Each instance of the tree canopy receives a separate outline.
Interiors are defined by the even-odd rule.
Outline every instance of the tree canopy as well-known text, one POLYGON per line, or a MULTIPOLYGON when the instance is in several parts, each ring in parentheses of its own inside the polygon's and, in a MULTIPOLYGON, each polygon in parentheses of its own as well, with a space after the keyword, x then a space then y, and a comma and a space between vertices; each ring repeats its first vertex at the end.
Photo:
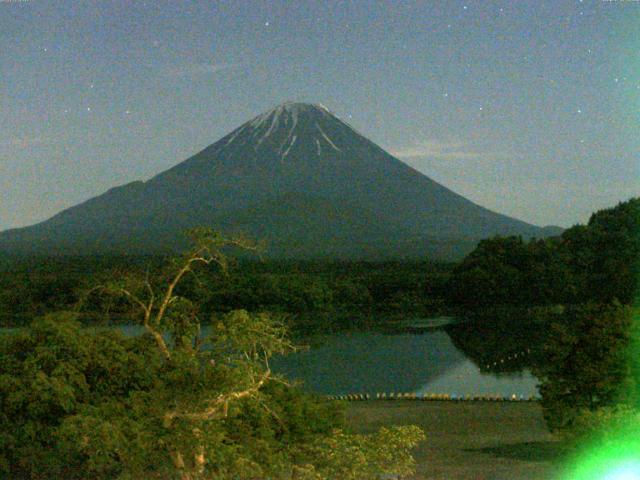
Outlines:
POLYGON ((473 252, 454 268, 449 284, 449 302, 470 309, 481 309, 490 306, 504 305, 523 306, 565 304, 592 302, 611 303, 614 299, 624 304, 631 304, 637 296, 640 276, 640 198, 634 198, 615 207, 599 211, 592 215, 587 225, 577 225, 563 232, 561 236, 549 239, 524 241, 521 237, 496 237, 481 241, 473 252))
POLYGON ((193 233, 193 248, 167 270, 163 283, 137 276, 115 279, 95 290, 125 298, 137 307, 146 334, 129 338, 114 329, 82 328, 75 313, 63 312, 36 319, 28 328, 5 334, 0 345, 0 469, 8 478, 221 479, 369 479, 385 474, 407 475, 415 466, 409 450, 425 436, 417 427, 388 428, 370 436, 345 433, 340 405, 304 393, 270 370, 269 358, 296 348, 287 338, 285 326, 267 314, 252 314, 244 310, 232 311, 218 319, 207 338, 202 336, 197 305, 177 293, 180 282, 202 265, 215 264, 224 270, 228 260, 221 250, 231 244, 254 248, 245 239, 228 239, 204 228, 193 233))
POLYGON ((616 302, 612 304, 590 303, 568 307, 564 314, 548 326, 550 330, 544 345, 545 362, 537 365, 534 372, 541 382, 540 390, 545 418, 551 429, 570 429, 581 410, 595 410, 605 407, 610 407, 627 398, 631 392, 625 390, 624 386, 631 387, 628 382, 630 378, 628 350, 631 338, 631 309, 616 302))

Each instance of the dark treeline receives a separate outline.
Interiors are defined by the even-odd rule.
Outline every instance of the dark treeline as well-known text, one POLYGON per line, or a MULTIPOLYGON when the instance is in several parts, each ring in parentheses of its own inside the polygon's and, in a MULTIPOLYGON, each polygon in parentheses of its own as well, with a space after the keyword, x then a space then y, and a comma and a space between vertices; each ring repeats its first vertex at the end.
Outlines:
POLYGON ((635 302, 638 283, 638 260, 640 256, 640 199, 632 199, 615 207, 594 213, 586 225, 577 225, 567 230, 559 237, 526 241, 519 237, 496 237, 481 241, 475 250, 453 268, 448 284, 447 302, 469 321, 464 324, 451 326, 448 330, 455 344, 482 367, 494 371, 517 371, 524 364, 530 367, 540 364, 547 356, 544 351, 552 324, 566 322, 568 309, 573 312, 582 305, 630 305, 635 302), (517 362, 500 362, 526 349, 532 352, 525 359, 519 356, 517 362))
MULTIPOLYGON (((564 430, 579 422, 583 411, 593 412, 640 401, 640 382, 630 372, 640 371, 637 362, 629 364, 633 326, 639 324, 637 299, 640 249, 640 199, 633 199, 592 215, 587 225, 576 225, 555 238, 525 240, 519 237, 496 237, 481 241, 475 250, 458 264, 437 264, 426 261, 402 262, 300 262, 241 260, 224 269, 207 266, 183 278, 174 294, 185 300, 177 317, 192 325, 218 320, 236 309, 272 313, 296 334, 385 326, 394 319, 454 313, 468 320, 446 328, 453 342, 484 370, 496 373, 513 373, 530 368, 539 379, 545 416, 551 428, 564 430)), ((0 321, 2 326, 21 326, 47 314, 72 309, 83 324, 140 323, 140 314, 124 296, 113 296, 118 278, 144 290, 144 280, 153 286, 166 285, 177 264, 166 257, 106 257, 0 258, 0 321), (110 293, 95 287, 110 284, 110 293)), ((173 319, 173 325, 178 331, 185 326, 173 319)))
POLYGON ((149 269, 157 272, 165 259, 161 257, 137 256, 88 256, 68 257, 60 256, 52 257, 38 256, 28 257, 6 256, 0 255, 0 326, 5 327, 23 326, 31 322, 34 318, 50 312, 62 310, 72 310, 77 307, 81 296, 107 275, 137 269, 149 269))
POLYGON ((592 215, 587 225, 577 225, 565 231, 561 236, 547 239, 526 241, 519 237, 497 237, 481 241, 475 250, 454 268, 450 283, 449 298, 450 302, 467 310, 474 310, 505 305, 523 307, 564 304, 579 304, 587 302, 609 303, 616 299, 623 304, 631 304, 637 294, 640 251, 640 199, 632 199, 615 207, 599 211, 592 215))
MULTIPOLYGON (((241 260, 231 266, 225 274, 212 266, 185 280, 180 286, 180 294, 198 301, 200 319, 206 322, 213 316, 241 308, 251 311, 266 311, 283 315, 293 329, 302 333, 318 330, 326 331, 373 326, 381 320, 403 315, 427 316, 443 313, 447 308, 444 301, 452 265, 426 262, 319 262, 241 260)), ((84 323, 126 323, 136 321, 126 301, 104 300, 99 293, 87 294, 91 289, 113 277, 128 273, 144 274, 156 279, 162 278, 165 257, 106 257, 7 258, 1 263, 0 292, 0 324, 5 327, 25 325, 35 317, 60 309, 81 310, 84 323)))
MULTIPOLYGON (((374 262, 238 260, 224 275, 214 268, 206 269, 182 284, 180 293, 199 302, 201 321, 208 322, 212 316, 240 308, 252 311, 269 311, 287 316, 290 326, 303 332, 377 326, 379 322, 401 316, 426 316, 454 312, 487 324, 493 322, 500 331, 504 326, 505 312, 511 309, 520 320, 505 320, 524 328, 528 326, 521 311, 536 307, 536 321, 540 321, 540 307, 548 307, 557 312, 557 306, 617 300, 628 305, 634 298, 638 273, 638 198, 595 213, 587 225, 577 225, 565 231, 559 238, 524 240, 519 237, 496 237, 481 241, 475 250, 458 264, 440 264, 423 261, 374 262)), ((0 325, 5 327, 26 325, 35 317, 60 309, 82 309, 84 323, 120 323, 135 322, 127 302, 105 302, 96 294, 87 297, 86 292, 109 279, 128 273, 144 274, 161 279, 168 258, 159 256, 0 257, 0 325)))
MULTIPOLYGON (((78 312, 56 311, 34 319, 27 327, 2 333, 0 350, 0 479, 178 479, 301 478, 323 480, 342 478, 374 478, 384 471, 395 477, 413 474, 415 464, 410 452, 425 437, 420 428, 413 426, 382 428, 370 435, 352 434, 344 430, 345 416, 340 404, 306 393, 271 370, 269 359, 295 350, 286 327, 269 313, 252 314, 242 309, 220 316, 203 344, 198 305, 185 296, 187 292, 195 300, 208 294, 207 271, 198 267, 216 264, 226 271, 225 245, 240 245, 240 239, 228 239, 206 227, 190 231, 191 249, 161 268, 154 262, 131 261, 119 276, 112 262, 106 262, 108 269, 88 261, 91 281, 102 285, 82 297, 84 306, 127 312, 118 300, 126 297, 137 307, 146 335, 127 336, 115 328, 82 328, 78 312), (187 279, 201 279, 190 286, 181 282, 187 279)), ((77 273, 74 259, 59 259, 57 266, 77 273)), ((36 280, 49 273, 47 269, 37 271, 36 280)), ((71 298, 80 283, 68 287, 71 298)), ((252 248, 252 243, 242 243, 243 248, 252 248)))
POLYGON ((640 397, 640 384, 635 373, 639 370, 635 357, 639 316, 638 294, 640 258, 640 199, 632 199, 617 206, 594 213, 587 224, 574 226, 555 238, 525 241, 518 237, 486 239, 451 272, 447 299, 451 305, 456 305, 469 321, 448 327, 452 341, 484 370, 508 373, 530 368, 539 379, 545 416, 551 429, 572 429, 582 414, 629 403, 635 405, 640 397))
MULTIPOLYGON (((214 268, 205 269, 182 284, 179 293, 198 302, 202 321, 207 322, 211 316, 242 308, 252 311, 266 311, 288 315, 291 326, 304 330, 331 330, 371 326, 395 316, 424 316, 455 312, 483 322, 490 316, 501 329, 505 310, 513 309, 520 318, 524 309, 548 307, 557 312, 557 307, 588 302, 609 303, 615 299, 624 305, 632 303, 637 288, 639 245, 639 199, 635 199, 593 214, 587 225, 577 225, 565 231, 559 238, 524 240, 519 237, 496 237, 481 241, 473 252, 457 264, 439 264, 426 261, 379 262, 238 260, 225 274, 214 268)), ((159 256, 86 256, 82 257, 0 257, 0 323, 3 327, 26 325, 35 317, 60 309, 82 309, 84 323, 125 322, 137 321, 129 313, 126 302, 106 303, 96 294, 87 297, 86 292, 109 279, 128 273, 145 274, 157 279, 162 277, 168 258, 159 256)))

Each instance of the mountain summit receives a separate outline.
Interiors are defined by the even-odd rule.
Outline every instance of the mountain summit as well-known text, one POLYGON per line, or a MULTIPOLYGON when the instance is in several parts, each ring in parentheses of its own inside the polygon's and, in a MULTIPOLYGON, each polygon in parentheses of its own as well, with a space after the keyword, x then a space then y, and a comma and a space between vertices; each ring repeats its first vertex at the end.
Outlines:
POLYGON ((126 184, 64 211, 37 225, 0 233, 0 252, 21 253, 45 252, 60 254, 108 253, 151 253, 179 247, 184 229, 198 225, 208 225, 226 232, 242 231, 254 237, 268 240, 268 255, 289 258, 386 258, 430 255, 437 258, 455 258, 469 251, 479 239, 496 234, 512 234, 541 237, 555 233, 485 209, 444 187, 400 161, 360 134, 320 104, 284 103, 252 119, 192 157, 147 181, 126 184))

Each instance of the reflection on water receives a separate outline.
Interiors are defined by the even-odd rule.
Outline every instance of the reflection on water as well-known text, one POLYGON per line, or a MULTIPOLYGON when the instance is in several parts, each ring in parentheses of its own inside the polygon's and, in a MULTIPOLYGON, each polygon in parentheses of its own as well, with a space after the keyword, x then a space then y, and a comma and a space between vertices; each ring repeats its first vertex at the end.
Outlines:
POLYGON ((448 393, 453 396, 496 396, 509 397, 514 396, 528 398, 532 396, 539 397, 537 386, 538 380, 528 371, 506 375, 498 375, 482 373, 478 367, 470 360, 465 360, 461 365, 449 370, 442 376, 427 383, 418 390, 417 394, 434 393, 448 393))
POLYGON ((453 395, 466 395, 537 396, 537 379, 527 372, 519 374, 497 375, 483 372, 459 350, 455 347, 447 333, 442 330, 434 330, 419 334, 386 335, 368 332, 354 332, 325 337, 323 343, 308 350, 278 358, 273 362, 274 370, 292 379, 301 380, 308 389, 320 393, 334 395, 349 393, 405 392, 428 393, 447 393, 453 395))
POLYGON ((442 331, 434 331, 423 335, 409 334, 388 335, 370 332, 355 332, 343 333, 323 338, 323 343, 308 350, 276 358, 272 363, 274 370, 292 379, 302 380, 307 388, 318 393, 333 394, 349 393, 404 392, 415 392, 428 382, 443 376, 448 371, 463 363, 466 358, 454 348, 446 333, 442 331))
MULTIPOLYGON (((315 337, 304 343, 310 344, 312 348, 291 354, 274 358, 271 363, 273 370, 286 376, 290 379, 302 381, 305 388, 321 394, 336 395, 348 393, 367 393, 374 395, 379 392, 394 393, 445 393, 458 396, 465 395, 538 396, 537 379, 526 370, 521 373, 497 374, 482 371, 455 346, 447 332, 442 328, 446 322, 439 318, 425 320, 420 326, 429 327, 421 333, 384 334, 375 332, 347 332, 315 337)), ((118 326, 128 335, 142 334, 142 326, 118 326)), ((209 333, 210 327, 203 327, 203 336, 209 333)), ((483 343, 486 339, 477 336, 478 342, 483 343)), ((416 327, 416 322, 412 321, 412 327, 416 327)))

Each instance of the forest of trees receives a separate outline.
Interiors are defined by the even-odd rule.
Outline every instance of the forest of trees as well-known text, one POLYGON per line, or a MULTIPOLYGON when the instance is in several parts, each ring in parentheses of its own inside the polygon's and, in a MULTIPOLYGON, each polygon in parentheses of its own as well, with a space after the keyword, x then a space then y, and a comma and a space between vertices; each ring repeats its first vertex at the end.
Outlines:
POLYGON ((485 240, 453 270, 449 282, 449 303, 460 307, 470 321, 448 328, 454 343, 485 369, 498 371, 531 368, 540 381, 541 401, 548 425, 553 429, 570 431, 582 415, 622 405, 633 406, 638 405, 640 361, 635 358, 639 316, 640 228, 640 199, 635 198, 611 208, 594 213, 587 224, 574 226, 557 238, 525 241, 519 237, 495 238, 485 240), (531 354, 507 366, 492 366, 492 358, 527 349, 531 354))
POLYGON ((507 305, 524 307, 591 302, 609 303, 616 299, 623 304, 631 304, 637 295, 640 251, 640 199, 632 199, 615 207, 595 212, 586 225, 577 225, 564 231, 561 236, 547 239, 526 241, 519 237, 497 237, 481 241, 475 250, 454 268, 449 283, 449 303, 472 310, 501 305, 507 305))
MULTIPOLYGON (((316 330, 329 331, 351 328, 369 328, 386 319, 407 315, 424 316, 441 314, 448 308, 443 302, 451 265, 422 262, 277 262, 257 259, 235 262, 224 276, 205 266, 196 277, 186 279, 179 287, 183 294, 197 299, 203 321, 208 323, 212 315, 225 313, 240 308, 255 312, 267 311, 285 316, 294 333, 309 333, 316 330)), ((0 269, 4 273, 0 278, 0 326, 13 327, 28 324, 34 317, 61 309, 81 309, 83 324, 129 323, 133 321, 127 304, 110 298, 102 299, 97 295, 85 299, 85 292, 104 279, 132 271, 153 276, 162 275, 162 265, 169 259, 161 257, 61 257, 57 258, 16 258, 0 262, 0 269)))
POLYGON ((217 266, 223 275, 227 268, 227 260, 221 249, 230 243, 252 248, 245 240, 226 239, 208 229, 193 232, 194 248, 155 277, 132 273, 108 278, 92 290, 129 303, 137 310, 137 319, 147 334, 130 338, 113 329, 83 327, 77 320, 78 312, 51 313, 34 320, 28 327, 4 334, 0 346, 0 476, 13 479, 65 478, 70 479, 229 479, 369 479, 384 475, 408 475, 415 466, 409 451, 425 436, 419 428, 410 426, 383 428, 371 435, 350 434, 344 430, 344 419, 339 404, 304 393, 270 370, 269 358, 297 348, 288 338, 286 328, 268 314, 251 314, 244 310, 234 310, 218 319, 210 336, 202 339, 196 301, 179 293, 180 283, 198 274, 202 267, 217 266))
POLYGON ((639 417, 640 363, 631 353, 639 351, 638 284, 640 249, 640 198, 594 213, 587 224, 574 226, 557 238, 524 240, 517 237, 487 239, 457 265, 410 262, 367 263, 227 261, 227 244, 254 249, 250 241, 227 239, 205 228, 194 232, 194 249, 178 259, 163 257, 0 258, 0 316, 3 327, 25 327, 3 332, 0 346, 0 478, 201 478, 362 479, 385 473, 407 474, 414 466, 409 450, 424 436, 417 428, 387 428, 369 436, 346 433, 340 406, 304 392, 271 372, 269 358, 296 348, 288 332, 302 334, 351 328, 374 328, 402 317, 454 313, 468 320, 446 328, 454 343, 484 370, 496 373, 531 369, 540 381, 541 403, 549 428, 565 432, 594 432, 605 421, 623 423, 639 417), (147 335, 127 337, 108 327, 116 323, 142 323, 147 335), (493 359, 526 349, 530 354, 508 365, 494 364, 493 359), (213 326, 211 336, 202 339, 200 327, 205 323, 213 326))

